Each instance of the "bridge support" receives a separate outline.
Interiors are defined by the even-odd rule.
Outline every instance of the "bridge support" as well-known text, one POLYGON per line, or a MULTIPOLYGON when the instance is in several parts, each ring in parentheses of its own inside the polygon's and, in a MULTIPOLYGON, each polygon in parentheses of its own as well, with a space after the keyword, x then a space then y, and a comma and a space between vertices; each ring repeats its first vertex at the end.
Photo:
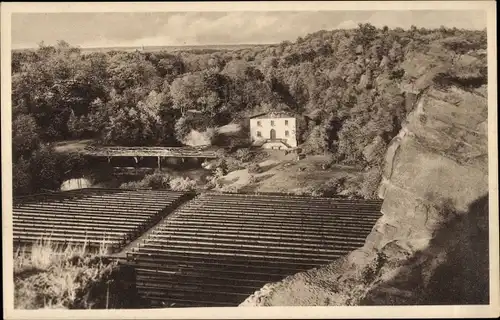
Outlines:
POLYGON ((159 155, 157 158, 158 168, 158 170, 161 170, 161 158, 159 155))

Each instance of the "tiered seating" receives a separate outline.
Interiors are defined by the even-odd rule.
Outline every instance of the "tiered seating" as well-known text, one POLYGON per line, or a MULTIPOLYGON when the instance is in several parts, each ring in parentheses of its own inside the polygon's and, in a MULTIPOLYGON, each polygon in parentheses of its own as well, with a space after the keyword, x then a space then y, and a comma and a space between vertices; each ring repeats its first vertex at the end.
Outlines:
POLYGON ((91 247, 97 247, 104 245, 113 250, 117 250, 155 224, 182 202, 186 200, 187 195, 180 192, 152 190, 89 189, 81 189, 69 191, 15 198, 13 212, 13 233, 16 246, 27 245, 41 238, 48 238, 55 243, 74 244, 86 244, 91 247))
POLYGON ((225 194, 208 193, 199 196, 178 209, 166 219, 157 225, 143 243, 127 254, 128 262, 136 267, 138 293, 153 306, 171 306, 176 307, 235 306, 266 283, 280 280, 289 275, 325 264, 363 245, 376 220, 380 217, 381 200, 348 200, 292 196, 225 194))

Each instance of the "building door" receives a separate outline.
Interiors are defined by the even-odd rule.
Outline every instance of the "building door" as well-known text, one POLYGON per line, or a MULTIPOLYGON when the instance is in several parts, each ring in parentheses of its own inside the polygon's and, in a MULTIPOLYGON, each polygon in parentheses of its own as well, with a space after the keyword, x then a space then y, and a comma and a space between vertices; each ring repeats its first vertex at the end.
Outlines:
POLYGON ((275 140, 276 138, 276 131, 273 129, 271 129, 270 134, 270 138, 271 140, 275 140))

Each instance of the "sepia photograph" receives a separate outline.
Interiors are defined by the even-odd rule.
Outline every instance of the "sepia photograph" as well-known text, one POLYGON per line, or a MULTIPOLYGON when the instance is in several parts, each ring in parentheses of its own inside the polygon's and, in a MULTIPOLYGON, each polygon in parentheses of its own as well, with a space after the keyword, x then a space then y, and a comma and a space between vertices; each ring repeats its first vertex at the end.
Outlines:
POLYGON ((199 310, 191 318, 225 318, 225 308, 238 317, 288 317, 264 307, 310 307, 289 317, 314 317, 314 307, 324 307, 318 317, 341 317, 335 310, 342 307, 385 307, 385 318, 397 315, 387 307, 404 307, 397 314, 410 317, 407 307, 445 307, 446 316, 461 316, 452 306, 475 307, 466 314, 498 316, 498 177, 496 87, 496 8, 493 2, 311 2, 268 2, 234 3, 131 3, 89 4, 50 3, 2 5, 2 207, 4 300, 12 318, 19 310, 24 315, 60 318, 69 311, 130 311, 119 318, 146 317, 149 310, 166 318, 188 316, 189 310, 199 310))

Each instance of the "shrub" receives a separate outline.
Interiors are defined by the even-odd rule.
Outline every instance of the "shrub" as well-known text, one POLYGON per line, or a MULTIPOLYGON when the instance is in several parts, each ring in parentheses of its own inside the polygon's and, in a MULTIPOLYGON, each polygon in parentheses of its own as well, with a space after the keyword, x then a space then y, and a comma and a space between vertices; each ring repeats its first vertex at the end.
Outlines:
POLYGON ((28 160, 26 160, 21 156, 17 161, 13 162, 13 168, 12 172, 13 178, 13 191, 14 195, 21 194, 26 194, 32 192, 32 177, 30 171, 30 164, 28 160))
POLYGON ((323 190, 319 187, 312 186, 309 186, 305 187, 296 189, 291 192, 294 195, 304 196, 308 196, 319 197, 324 196, 323 190))
POLYGON ((230 193, 237 193, 239 192, 241 188, 237 186, 233 185, 224 185, 226 186, 222 186, 220 189, 221 192, 230 193))
POLYGON ((196 181, 191 179, 187 177, 177 177, 179 178, 175 178, 170 181, 170 188, 175 191, 191 191, 196 189, 197 183, 196 181))
POLYGON ((387 262, 387 255, 382 252, 377 252, 376 257, 362 269, 360 271, 360 276, 359 274, 360 279, 365 286, 371 283, 376 280, 379 275, 382 268, 387 262))
POLYGON ((249 177, 248 182, 249 184, 253 184, 258 182, 258 178, 254 175, 252 173, 249 177))
POLYGON ((169 185, 169 176, 165 174, 161 173, 154 173, 145 176, 142 180, 136 181, 132 181, 121 184, 119 188, 126 189, 150 189, 148 188, 155 189, 168 189, 169 185))
POLYGON ((236 151, 235 156, 236 159, 241 161, 244 162, 248 162, 252 160, 254 155, 253 154, 248 148, 241 148, 236 151))
POLYGON ((154 189, 164 189, 168 188, 169 184, 169 178, 167 175, 160 173, 153 173, 155 174, 146 175, 143 180, 143 183, 148 187, 154 189))
POLYGON ((363 179, 360 186, 360 196, 366 199, 376 198, 377 196, 378 187, 379 187, 382 175, 381 174, 381 169, 378 167, 372 167, 364 174, 363 179))
POLYGON ((141 180, 138 181, 131 181, 123 183, 118 187, 121 189, 142 189, 146 188, 141 180))
POLYGON ((330 179, 322 186, 323 194, 327 196, 335 196, 341 193, 345 188, 345 184, 347 180, 347 176, 338 176, 330 179))
POLYGON ((224 158, 220 158, 216 161, 215 165, 216 171, 220 172, 221 175, 226 175, 228 171, 228 165, 226 160, 225 157, 224 158))
POLYGON ((204 189, 208 189, 219 188, 221 184, 221 179, 224 175, 224 173, 222 169, 217 167, 213 175, 206 177, 207 182, 204 187, 204 189))
POLYGON ((248 166, 248 172, 252 174, 262 173, 260 172, 262 172, 262 168, 256 163, 252 163, 252 164, 248 166))
POLYGON ((229 158, 226 158, 226 164, 227 172, 230 172, 243 169, 242 161, 239 160, 231 157, 227 157, 229 158))
POLYGON ((58 162, 59 170, 64 173, 69 172, 74 173, 81 172, 84 168, 88 166, 87 160, 81 155, 76 153, 72 153, 67 155, 61 156, 58 157, 58 162))
POLYGON ((102 257, 106 250, 104 245, 98 253, 89 253, 85 244, 77 246, 61 246, 55 244, 48 239, 39 239, 32 247, 29 253, 24 250, 20 250, 14 260, 14 279, 15 291, 14 302, 15 308, 26 309, 53 308, 61 309, 90 308, 96 306, 102 308, 106 307, 105 290, 96 290, 96 288, 106 286, 108 281, 117 270, 116 263, 102 257))

